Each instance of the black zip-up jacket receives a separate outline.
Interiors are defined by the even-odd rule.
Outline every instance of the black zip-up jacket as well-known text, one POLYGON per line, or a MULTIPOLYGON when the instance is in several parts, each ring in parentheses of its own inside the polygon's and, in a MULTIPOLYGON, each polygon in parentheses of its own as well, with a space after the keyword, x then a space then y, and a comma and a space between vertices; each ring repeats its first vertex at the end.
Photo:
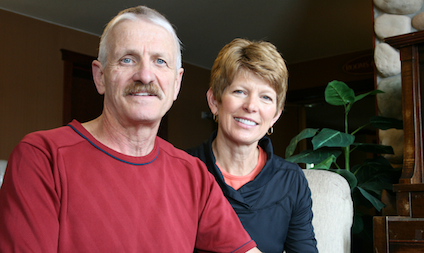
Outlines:
POLYGON ((216 136, 215 131, 209 139, 197 147, 191 148, 187 152, 200 158, 206 165, 217 181, 226 197, 238 215, 244 227, 256 243, 261 251, 267 253, 296 252, 302 253, 317 252, 316 243, 312 225, 312 203, 310 190, 306 179, 301 169, 298 165, 286 161, 282 158, 273 154, 272 144, 269 138, 264 137, 259 141, 259 145, 267 153, 267 161, 262 170, 253 181, 249 182, 237 190, 226 184, 220 171, 215 162, 215 158, 212 149, 212 143, 216 136))

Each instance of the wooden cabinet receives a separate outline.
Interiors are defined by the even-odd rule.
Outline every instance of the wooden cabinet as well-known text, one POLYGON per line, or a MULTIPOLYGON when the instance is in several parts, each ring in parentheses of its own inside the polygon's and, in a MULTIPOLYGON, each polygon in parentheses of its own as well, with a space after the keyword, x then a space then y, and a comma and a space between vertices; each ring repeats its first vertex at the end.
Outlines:
POLYGON ((399 49, 402 67, 402 95, 404 138, 404 156, 402 174, 398 184, 394 185, 393 189, 397 197, 396 204, 397 212, 397 216, 382 216, 374 217, 374 252, 378 253, 387 252, 424 252, 424 210, 423 135, 423 119, 422 114, 423 110, 422 106, 424 75, 424 31, 420 31, 394 37, 386 38, 385 42, 389 44, 393 47, 399 49))

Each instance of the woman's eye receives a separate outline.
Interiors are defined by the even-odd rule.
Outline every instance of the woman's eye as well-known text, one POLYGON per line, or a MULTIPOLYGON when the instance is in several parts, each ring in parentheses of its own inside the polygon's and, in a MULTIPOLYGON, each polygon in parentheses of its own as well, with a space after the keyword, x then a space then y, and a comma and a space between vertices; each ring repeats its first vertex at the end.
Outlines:
POLYGON ((245 93, 241 90, 234 90, 233 92, 237 94, 242 94, 245 93))
POLYGON ((275 98, 273 96, 263 95, 262 98, 264 101, 270 102, 274 102, 275 100, 275 98))

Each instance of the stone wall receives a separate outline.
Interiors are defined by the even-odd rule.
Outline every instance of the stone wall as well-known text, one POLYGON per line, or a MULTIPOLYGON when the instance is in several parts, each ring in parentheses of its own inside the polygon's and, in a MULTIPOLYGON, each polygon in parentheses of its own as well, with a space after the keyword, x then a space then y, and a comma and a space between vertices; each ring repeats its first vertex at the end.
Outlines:
MULTIPOLYGON (((404 34, 421 30, 424 30, 424 13, 423 0, 374 0, 374 22, 375 42, 374 59, 377 72, 377 89, 381 90, 385 92, 377 95, 377 104, 380 116, 402 119, 401 71, 401 65, 399 51, 384 42, 384 38, 404 34)), ((392 164, 401 166, 403 159, 403 130, 389 129, 389 130, 379 130, 379 136, 381 144, 392 146, 395 153, 394 155, 387 155, 386 157, 392 164)))

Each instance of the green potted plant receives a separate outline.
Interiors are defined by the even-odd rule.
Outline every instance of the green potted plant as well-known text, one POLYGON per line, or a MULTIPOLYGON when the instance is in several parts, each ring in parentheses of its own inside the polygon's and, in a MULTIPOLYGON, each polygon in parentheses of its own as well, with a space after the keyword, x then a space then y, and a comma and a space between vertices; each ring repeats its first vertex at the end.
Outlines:
POLYGON ((349 133, 348 116, 353 104, 367 96, 383 92, 379 90, 376 90, 356 96, 353 90, 347 86, 344 82, 336 81, 332 81, 327 86, 325 90, 325 100, 328 104, 336 106, 344 106, 344 131, 340 131, 327 128, 320 129, 312 128, 306 128, 293 138, 286 150, 286 160, 296 163, 302 164, 314 164, 313 169, 320 169, 332 171, 341 175, 347 180, 350 186, 354 205, 355 213, 353 229, 353 233, 360 233, 364 230, 363 214, 358 207, 372 205, 377 211, 381 211, 384 205, 381 200, 381 195, 383 190, 391 191, 393 183, 396 183, 400 174, 400 169, 392 167, 389 161, 379 154, 393 154, 393 147, 376 144, 355 142, 355 134, 366 126, 371 125, 377 128, 385 130, 391 128, 403 129, 402 121, 394 119, 377 116, 373 116, 366 124, 349 133), (373 159, 366 159, 361 163, 351 165, 351 153, 358 151, 369 152, 375 154, 373 159), (311 139, 312 149, 303 151, 298 154, 294 155, 298 143, 305 139, 311 139), (342 153, 344 160, 343 164, 338 163, 337 160, 342 153))

